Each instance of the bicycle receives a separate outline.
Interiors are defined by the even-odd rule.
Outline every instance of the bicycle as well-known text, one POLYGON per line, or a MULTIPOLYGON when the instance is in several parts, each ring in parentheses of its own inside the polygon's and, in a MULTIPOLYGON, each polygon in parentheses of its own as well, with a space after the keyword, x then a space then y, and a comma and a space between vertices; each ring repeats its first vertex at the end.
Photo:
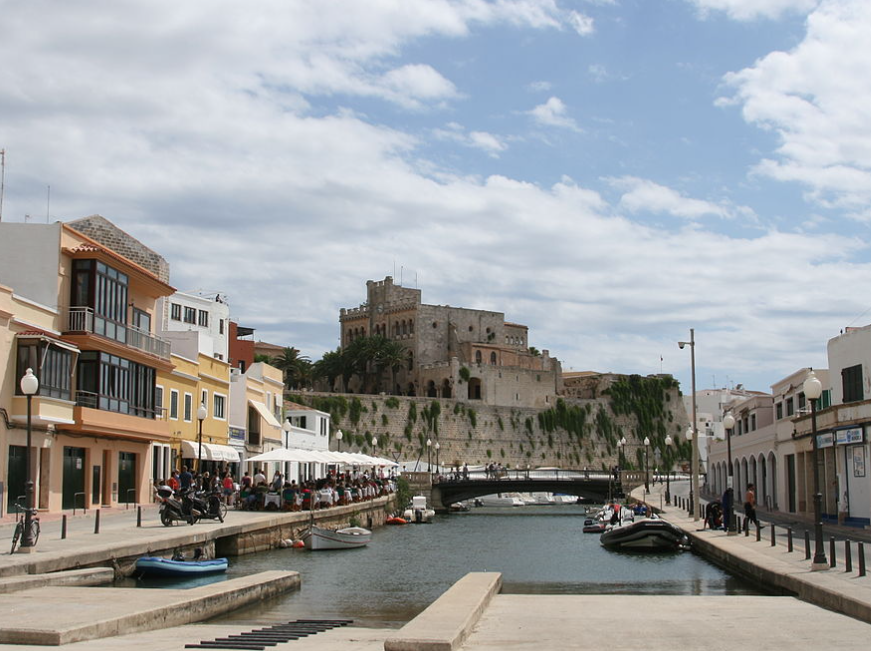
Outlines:
MULTIPOLYGON (((16 512, 16 524, 12 540, 12 546, 10 554, 14 554, 20 542, 23 538, 24 534, 25 519, 24 515, 28 511, 28 507, 22 505, 23 497, 17 499, 15 503, 16 512)), ((32 517, 30 527, 32 545, 36 545, 40 532, 40 524, 36 508, 30 510, 32 517)))

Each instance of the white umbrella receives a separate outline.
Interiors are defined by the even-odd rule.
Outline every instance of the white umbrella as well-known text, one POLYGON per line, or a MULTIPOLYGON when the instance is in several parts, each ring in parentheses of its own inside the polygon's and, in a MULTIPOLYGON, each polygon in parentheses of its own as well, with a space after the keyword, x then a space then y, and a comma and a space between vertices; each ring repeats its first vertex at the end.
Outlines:
POLYGON ((280 462, 325 463, 310 451, 293 448, 279 448, 247 459, 252 462, 280 462))

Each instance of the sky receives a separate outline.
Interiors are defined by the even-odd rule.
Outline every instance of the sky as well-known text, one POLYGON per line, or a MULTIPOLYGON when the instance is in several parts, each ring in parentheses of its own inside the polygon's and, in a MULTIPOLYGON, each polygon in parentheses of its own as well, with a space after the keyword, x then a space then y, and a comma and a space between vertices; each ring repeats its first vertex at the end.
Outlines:
POLYGON ((365 282, 391 275, 402 285, 422 289, 422 302, 504 312, 506 320, 529 326, 529 344, 560 359, 565 370, 674 375, 689 391, 691 355, 677 346, 694 330, 697 388, 744 386, 759 391, 804 366, 826 368, 826 342, 846 327, 871 324, 871 44, 871 3, 866 0, 193 0, 81 0, 77 3, 0 0, 0 147, 7 152, 2 221, 67 221, 99 213, 168 259, 172 285, 181 291, 225 294, 239 324, 257 329, 257 339, 298 348, 313 361, 339 345, 338 312, 365 302, 365 282))

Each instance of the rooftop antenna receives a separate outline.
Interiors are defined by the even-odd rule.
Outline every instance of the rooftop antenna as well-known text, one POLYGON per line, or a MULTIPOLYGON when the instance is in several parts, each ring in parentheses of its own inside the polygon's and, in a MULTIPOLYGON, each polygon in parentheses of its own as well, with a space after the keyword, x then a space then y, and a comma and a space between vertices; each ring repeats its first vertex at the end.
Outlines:
POLYGON ((402 283, 404 268, 404 266, 401 266, 400 269, 400 285, 401 287, 403 283, 402 283))
POLYGON ((47 225, 50 220, 50 210, 51 192, 51 188, 50 183, 47 187, 47 201, 46 220, 47 225))
POLYGON ((5 190, 5 148, 0 149, 0 222, 2 222, 2 216, 3 202, 5 190))

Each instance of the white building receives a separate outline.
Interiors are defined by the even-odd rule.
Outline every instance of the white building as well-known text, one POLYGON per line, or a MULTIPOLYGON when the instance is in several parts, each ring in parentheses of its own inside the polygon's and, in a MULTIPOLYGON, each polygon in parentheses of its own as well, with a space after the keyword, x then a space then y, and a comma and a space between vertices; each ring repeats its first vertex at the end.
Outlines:
POLYGON ((192 337, 197 339, 198 352, 225 361, 229 361, 229 326, 230 310, 224 296, 216 293, 199 295, 190 293, 178 292, 170 296, 160 299, 157 306, 162 337, 171 341, 183 339, 188 340, 192 337), (187 333, 187 335, 176 335, 172 333, 187 333))

